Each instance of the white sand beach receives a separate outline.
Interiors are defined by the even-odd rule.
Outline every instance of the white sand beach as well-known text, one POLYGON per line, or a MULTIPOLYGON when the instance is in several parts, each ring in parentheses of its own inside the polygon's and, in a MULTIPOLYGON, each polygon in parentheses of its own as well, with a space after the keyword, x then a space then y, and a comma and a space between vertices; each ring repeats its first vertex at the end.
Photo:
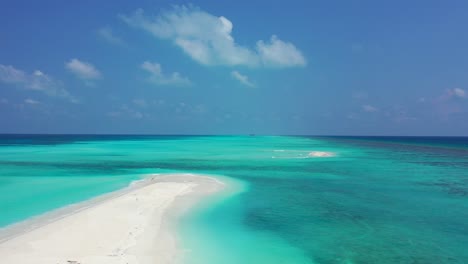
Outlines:
POLYGON ((0 231, 0 249, 1 263, 10 264, 100 264, 111 263, 136 264, 175 263, 183 252, 177 246, 174 224, 178 217, 203 197, 222 189, 224 184, 216 179, 202 175, 184 174, 173 174, 171 175, 155 175, 136 183, 125 189, 90 200, 55 212, 49 213, 32 220, 12 226, 0 231))

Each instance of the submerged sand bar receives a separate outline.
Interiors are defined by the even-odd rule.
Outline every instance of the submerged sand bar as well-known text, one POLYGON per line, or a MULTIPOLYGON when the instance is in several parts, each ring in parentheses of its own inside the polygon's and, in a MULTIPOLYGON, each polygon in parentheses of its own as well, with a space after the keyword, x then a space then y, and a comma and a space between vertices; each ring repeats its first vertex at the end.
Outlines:
POLYGON ((185 174, 173 174, 169 175, 157 175, 138 182, 125 189, 64 209, 40 217, 35 220, 7 228, 0 232, 0 254, 2 263, 29 264, 72 264, 77 263, 86 264, 123 263, 134 264, 175 263, 180 257, 181 251, 177 248, 173 225, 177 217, 203 197, 220 190, 224 187, 223 183, 213 178, 201 175, 185 174))

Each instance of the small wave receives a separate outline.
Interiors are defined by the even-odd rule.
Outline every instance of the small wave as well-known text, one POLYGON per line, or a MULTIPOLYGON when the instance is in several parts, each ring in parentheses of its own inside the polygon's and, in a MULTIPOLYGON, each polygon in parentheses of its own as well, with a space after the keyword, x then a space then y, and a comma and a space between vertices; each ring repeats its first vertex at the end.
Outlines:
POLYGON ((295 159, 314 158, 318 158, 335 157, 337 153, 326 151, 322 151, 300 150, 290 150, 277 149, 272 151, 279 154, 277 154, 272 156, 272 158, 281 159, 295 159), (280 154, 280 153, 284 153, 285 154, 280 154))
POLYGON ((308 154, 309 157, 334 157, 335 155, 336 154, 332 152, 318 151, 313 151, 308 154))

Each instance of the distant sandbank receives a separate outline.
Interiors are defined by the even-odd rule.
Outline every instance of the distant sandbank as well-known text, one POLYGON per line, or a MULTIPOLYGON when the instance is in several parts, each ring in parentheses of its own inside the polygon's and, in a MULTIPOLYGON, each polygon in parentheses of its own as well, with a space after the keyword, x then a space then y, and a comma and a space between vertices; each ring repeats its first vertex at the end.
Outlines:
POLYGON ((84 264, 121 263, 134 264, 159 263, 164 264, 177 262, 181 257, 181 251, 177 246, 174 224, 181 215, 202 198, 223 189, 225 185, 216 179, 208 176, 189 174, 167 174, 152 176, 137 182, 122 190, 118 191, 29 220, 0 230, 0 254, 2 263, 29 264, 84 264))
POLYGON ((273 158, 286 159, 296 159, 315 158, 322 158, 335 157, 336 153, 328 151, 319 151, 297 150, 284 150, 281 149, 277 150, 272 150, 277 154, 271 157, 273 158))

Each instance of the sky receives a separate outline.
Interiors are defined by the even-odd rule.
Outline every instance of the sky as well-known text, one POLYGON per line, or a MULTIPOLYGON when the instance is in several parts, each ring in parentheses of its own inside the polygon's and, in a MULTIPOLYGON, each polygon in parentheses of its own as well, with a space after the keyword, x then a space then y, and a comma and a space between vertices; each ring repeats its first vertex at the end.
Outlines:
POLYGON ((300 0, 278 1, 138 1, 41 1, 3 0, 0 4, 0 133, 147 134, 256 134, 279 135, 393 135, 468 136, 468 1, 399 1, 312 1, 300 0))

